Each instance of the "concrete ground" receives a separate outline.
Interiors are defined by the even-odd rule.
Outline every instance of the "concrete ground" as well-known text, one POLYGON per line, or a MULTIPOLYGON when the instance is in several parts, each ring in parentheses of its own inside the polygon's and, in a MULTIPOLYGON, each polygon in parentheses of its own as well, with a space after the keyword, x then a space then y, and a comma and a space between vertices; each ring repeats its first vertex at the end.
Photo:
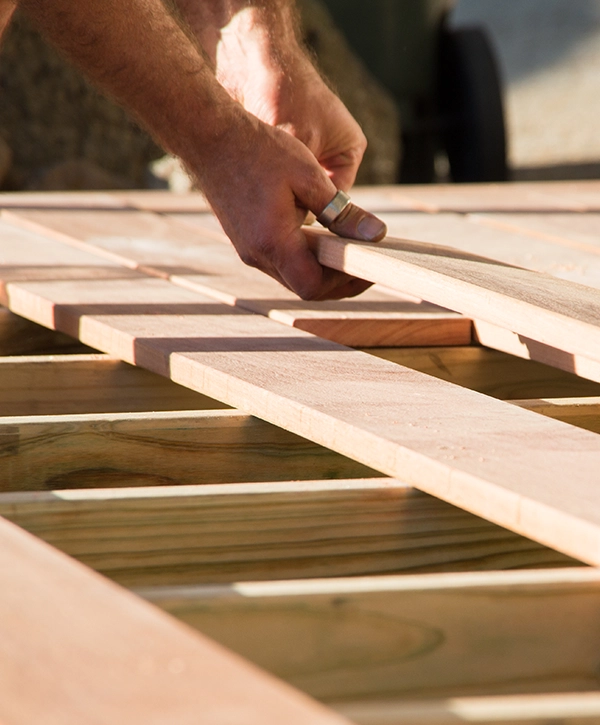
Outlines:
POLYGON ((506 89, 506 116, 509 133, 510 162, 517 169, 516 178, 573 178, 600 177, 600 0, 459 0, 452 21, 455 25, 482 24, 486 27, 496 48, 506 89))

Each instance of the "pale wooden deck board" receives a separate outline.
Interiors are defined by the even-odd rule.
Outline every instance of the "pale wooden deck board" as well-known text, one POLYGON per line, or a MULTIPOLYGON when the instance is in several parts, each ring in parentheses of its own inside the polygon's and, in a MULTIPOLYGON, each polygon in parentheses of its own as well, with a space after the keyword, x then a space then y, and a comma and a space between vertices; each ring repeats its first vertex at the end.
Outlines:
POLYGON ((327 233, 312 233, 318 246, 318 258, 324 264, 412 294, 418 293, 424 298, 562 350, 567 353, 600 360, 600 304, 598 292, 587 287, 478 256, 437 245, 392 239, 376 244, 350 242, 327 233))
POLYGON ((244 265, 209 214, 194 215, 195 223, 183 223, 175 217, 123 210, 71 211, 66 216, 63 210, 37 210, 4 213, 4 218, 81 247, 99 251, 107 257, 209 295, 225 303, 265 315, 283 323, 344 344, 365 347, 389 345, 438 345, 469 344, 471 340, 471 322, 459 315, 413 298, 401 297, 378 290, 369 290, 358 299, 315 303, 304 302, 269 277, 244 265))
MULTIPOLYGON (((600 246, 594 251, 591 245, 571 247, 559 238, 550 238, 528 233, 527 229, 518 227, 516 223, 508 228, 502 228, 487 222, 500 217, 488 215, 464 215, 446 213, 442 214, 383 214, 391 236, 429 244, 440 244, 457 250, 521 267, 592 287, 600 288, 600 246)), ((506 215, 518 221, 523 216, 543 221, 546 214, 525 215, 506 215)), ((589 215, 573 213, 567 216, 575 221, 589 219, 589 215)))
MULTIPOLYGON (((523 595, 535 601, 536 594, 542 602, 543 616, 528 616, 523 619, 523 608, 515 606, 513 620, 506 625, 506 633, 507 637, 516 637, 515 646, 510 653, 506 647, 500 658, 494 658, 493 666, 499 668, 494 671, 501 673, 503 664, 514 672, 515 664, 520 673, 522 667, 529 667, 534 674, 534 678, 540 676, 545 677, 550 676, 551 687, 558 685, 572 683, 574 687, 588 686, 588 682, 595 686, 593 680, 595 671, 594 667, 586 669, 585 663, 590 647, 594 650, 597 631, 597 582, 591 582, 596 575, 592 572, 584 572, 573 574, 570 580, 568 573, 558 575, 564 584, 562 593, 556 584, 548 586, 551 579, 546 579, 545 583, 539 578, 540 572, 533 572, 518 581, 510 581, 510 576, 501 583, 498 579, 495 583, 496 589, 495 594, 493 584, 485 596, 487 603, 483 608, 477 609, 477 615, 474 620, 469 616, 472 611, 471 604, 474 591, 467 595, 467 600, 453 610, 448 613, 449 621, 454 616, 453 612, 457 612, 457 619, 451 629, 451 644, 460 640, 461 632, 466 633, 470 625, 473 636, 470 640, 477 650, 477 637, 487 637, 486 632, 492 632, 496 638, 498 634, 498 624, 502 630, 504 625, 494 615, 489 605, 496 595, 500 595, 497 604, 502 605, 498 610, 503 618, 510 619, 511 607, 505 608, 508 600, 517 601, 519 596, 523 595), (521 638, 519 638, 519 627, 514 625, 518 623, 520 627, 523 623, 526 629, 531 635, 536 627, 540 628, 536 635, 532 639, 526 640, 535 652, 536 656, 523 661, 519 664, 515 659, 511 661, 511 657, 518 659, 519 652, 523 652, 521 638), (547 652, 538 646, 542 639, 535 639, 543 629, 550 626, 552 636, 564 636, 564 645, 554 648, 554 652, 547 652), (555 656, 562 654, 566 652, 566 657, 569 662, 577 663, 570 673, 554 671, 553 668, 555 663, 563 666, 565 658, 559 663, 555 656), (573 617, 573 611, 568 600, 574 601, 579 597, 581 603, 576 605, 577 615, 573 617), (556 621, 556 626, 552 627, 552 622, 556 621), (585 680, 586 676, 592 679, 585 680), (549 611, 551 616, 547 617, 549 611)), ((50 699, 43 701, 46 694, 54 698, 53 703, 66 708, 66 718, 64 712, 60 712, 60 718, 56 720, 57 724, 67 725, 71 722, 76 723, 87 722, 86 716, 91 712, 95 722, 98 716, 107 718, 111 722, 115 720, 115 713, 109 710, 115 704, 120 705, 119 698, 123 689, 123 685, 126 681, 128 688, 127 675, 122 676, 120 684, 121 689, 113 691, 114 679, 108 680, 109 690, 106 689, 106 676, 104 670, 94 669, 97 659, 93 661, 88 655, 90 650, 95 652, 102 646, 110 647, 113 641, 103 635, 104 631, 97 631, 97 640, 91 643, 87 635, 76 640, 73 647, 73 636, 79 633, 83 614, 95 614, 92 610, 94 605, 103 605, 105 600, 94 596, 85 601, 81 597, 74 602, 63 596, 70 593, 71 589, 67 588, 64 592, 53 591, 47 610, 43 614, 39 606, 34 612, 32 607, 26 612, 19 612, 25 616, 29 613, 33 613, 32 622, 36 625, 32 632, 28 630, 27 635, 35 635, 38 631, 37 627, 41 626, 42 636, 41 640, 43 656, 39 663, 42 668, 41 677, 32 682, 30 690, 37 696, 30 698, 31 702, 17 704, 21 706, 20 719, 14 721, 21 725, 28 724, 33 720, 37 721, 43 716, 47 722, 47 706, 50 699), (89 677, 101 684, 101 688, 94 688, 86 692, 88 699, 84 704, 80 697, 78 704, 80 709, 72 719, 71 707, 72 703, 67 701, 60 689, 58 677, 70 671, 73 672, 73 680, 75 684, 89 677), (81 606, 76 617, 70 622, 68 630, 59 628, 56 632, 56 622, 62 624, 71 611, 73 604, 81 606), (60 614, 50 627, 44 625, 46 619, 54 613, 56 604, 59 608, 60 614), (84 667, 78 667, 77 671, 73 670, 73 663, 84 657, 84 667), (98 694, 99 689, 101 693, 103 709, 99 710, 97 706, 98 694), (54 635, 60 635, 64 632, 68 633, 58 644, 54 635), (45 689, 47 681, 51 683, 50 689, 45 689), (55 675, 56 685, 51 680, 55 675), (73 624, 76 631, 72 632, 73 624), (88 603, 93 600, 93 604, 88 603), (100 647, 97 642, 101 642, 100 647), (107 701, 107 691, 109 696, 107 701)), ((554 695, 540 695, 534 696, 528 695, 504 697, 456 698, 446 701, 442 704, 429 702, 405 703, 376 701, 369 704, 364 703, 350 702, 357 691, 353 688, 350 696, 343 698, 345 702, 340 702, 338 709, 355 720, 362 725, 391 725, 395 723, 399 725, 406 725, 416 723, 420 725, 438 725, 453 722, 480 722, 489 725, 507 722, 521 723, 529 725, 545 723, 551 718, 561 717, 564 722, 574 725, 585 722, 596 722, 599 718, 598 713, 600 712, 597 693, 574 693, 554 695)), ((335 623, 337 627, 344 623, 339 616, 340 607, 349 604, 350 598, 355 605, 359 602, 367 604, 370 613, 371 602, 386 600, 386 594, 382 589, 383 579, 373 580, 374 585, 368 585, 358 592, 356 580, 345 588, 342 582, 332 587, 328 584, 323 588, 309 586, 303 590, 301 585, 290 583, 291 587, 286 591, 285 587, 266 584, 263 589, 254 585, 243 585, 234 595, 238 613, 243 611, 244 605, 239 599, 240 594, 254 603, 249 606, 255 622, 257 613, 256 604, 260 601, 267 602, 267 609, 272 612, 272 603, 277 602, 276 606, 283 606, 282 611, 285 619, 285 601, 299 601, 310 602, 323 610, 322 614, 326 608, 322 606, 324 601, 331 595, 331 603, 336 613, 335 623), (322 600, 319 604, 316 600, 322 600)), ((58 267, 50 268, 56 261, 56 257, 50 253, 43 261, 39 268, 31 272, 38 280, 67 279, 75 280, 79 278, 95 279, 102 280, 103 276, 113 280, 114 287, 119 287, 123 272, 116 272, 109 262, 102 271, 97 264, 92 264, 93 270, 88 266, 83 258, 77 259, 78 263, 70 270, 61 269, 60 261, 58 267)), ((542 195, 543 203, 537 195, 529 196, 521 208, 526 209, 528 203, 530 211, 533 207, 532 200, 537 199, 537 203, 543 207, 548 200, 548 196, 557 195, 562 199, 558 202, 554 199, 555 208, 562 206, 568 210, 578 213, 590 208, 597 204, 597 195, 592 186, 588 184, 579 189, 573 185, 566 189, 561 189, 555 186, 552 190, 544 189, 542 195)), ((276 712, 273 707, 277 698, 272 692, 256 691, 256 683, 252 683, 248 686, 255 691, 250 694, 259 697, 264 693, 259 706, 263 709, 258 713, 255 709, 255 702, 244 702, 240 710, 236 714, 244 724, 251 722, 294 722, 292 710, 280 710, 276 712)), ((18 563, 14 558, 10 564, 12 578, 14 571, 19 571, 19 577, 14 581, 19 581, 19 587, 24 580, 24 576, 32 572, 32 579, 40 580, 37 582, 43 587, 45 582, 44 575, 47 575, 53 582, 45 589, 56 585, 57 579, 66 573, 54 567, 48 567, 40 578, 39 573, 39 563, 43 566, 48 564, 48 560, 36 552, 35 556, 36 562, 34 569, 23 565, 23 558, 18 563)), ((394 201, 395 192, 392 190, 385 203, 389 205, 389 210, 394 210, 393 203, 397 203, 395 209, 425 208, 429 211, 435 210, 434 200, 427 190, 423 196, 419 190, 415 190, 411 197, 411 191, 402 199, 394 201)), ((459 195, 452 198, 452 194, 456 192, 456 188, 448 194, 443 191, 441 197, 446 196, 445 202, 438 196, 438 208, 444 208, 444 204, 453 211, 460 211, 477 210, 475 190, 461 189, 459 195)), ((173 709, 178 703, 184 710, 188 699, 179 697, 176 703, 173 696, 175 692, 170 677, 165 678, 163 673, 159 671, 158 675, 162 675, 157 692, 153 689, 135 690, 136 695, 147 693, 149 698, 158 696, 159 699, 165 695, 169 701, 169 717, 180 714, 173 709)), ((198 599, 199 590, 183 592, 168 591, 156 589, 152 595, 159 599, 165 595, 167 601, 174 605, 177 596, 181 596, 180 602, 184 607, 188 607, 188 614, 193 614, 195 608, 202 598, 198 599)), ((174 208, 169 198, 162 200, 159 194, 150 202, 146 202, 147 196, 143 194, 138 198, 133 197, 125 202, 126 205, 142 207, 146 206, 152 209, 164 212, 179 212, 183 211, 181 204, 174 208)), ((127 621, 127 613, 122 609, 121 604, 111 593, 111 605, 103 614, 112 615, 111 632, 115 631, 115 622, 126 629, 129 635, 144 636, 139 628, 133 631, 127 621)), ((202 678, 204 685, 209 687, 208 691, 210 696, 215 698, 210 702, 221 716, 230 717, 230 712, 226 707, 231 703, 227 696, 214 688, 210 689, 212 685, 213 680, 202 678)), ((415 602, 422 594, 424 605, 416 607, 415 613, 428 619, 427 606, 432 607, 435 599, 431 599, 432 589, 423 584, 427 579, 419 578, 420 584, 414 585, 415 602)), ((494 194, 488 194, 487 200, 484 193, 484 197, 479 205, 479 210, 493 210, 494 204, 490 204, 490 200, 495 201, 496 211, 510 211, 510 204, 514 204, 514 194, 512 201, 509 193, 505 196, 494 194)), ((478 667, 479 662, 467 661, 459 658, 455 671, 459 675, 463 666, 474 676, 484 679, 491 674, 493 678, 493 670, 478 667)), ((213 614, 208 616, 216 616, 217 624, 217 631, 221 626, 222 622, 228 618, 227 602, 231 600, 231 592, 219 600, 225 604, 225 610, 217 604, 212 610, 213 614)), ((14 641, 14 652, 19 651, 31 652, 34 648, 32 640, 28 640, 29 646, 18 634, 15 638, 4 641, 10 647, 14 641)), ((318 712, 305 710, 300 716, 298 721, 316 723, 334 721, 329 719, 321 720, 324 715, 322 710, 318 712)), ((150 722, 144 709, 145 702, 136 703, 137 707, 128 722, 150 722)), ((70 585, 76 586, 79 594, 88 593, 88 583, 77 577, 71 579, 67 577, 60 581, 68 581, 70 585)), ((561 407, 566 418, 570 418, 574 415, 579 415, 576 409, 581 407, 581 402, 572 403, 565 403, 561 407)), ((461 585, 461 575, 453 575, 452 579, 447 580, 450 587, 456 590, 462 586, 463 594, 467 592, 468 586, 463 579, 461 585)), ((129 330, 116 330, 111 333, 112 339, 111 344, 118 345, 124 342, 123 333, 127 334, 129 330)), ((6 550, 15 551, 17 539, 11 536, 5 537, 4 556, 0 558, 6 559, 6 550), (10 547, 5 546, 10 539, 10 547)), ((73 319, 72 310, 59 310, 60 316, 66 312, 68 313, 59 322, 72 328, 73 319)), ((47 308, 39 296, 37 302, 42 304, 35 305, 35 313, 41 317, 46 316, 47 308)), ((9 278, 18 285, 20 275, 17 269, 5 270, 7 279, 9 278)), ((123 312, 132 313, 131 307, 122 307, 118 301, 117 306, 103 312, 118 313, 123 312)), ((232 676, 238 677, 238 672, 230 662, 223 665, 228 678, 232 676)), ((202 209, 200 203, 193 198, 185 208, 189 211, 196 212, 202 209)), ((7 695, 3 700, 10 703, 15 694, 10 690, 11 682, 5 678, 4 682, 8 687, 7 695)), ((330 658, 340 654, 332 641, 333 646, 324 654, 330 658)), ((485 579, 479 576, 476 580, 472 581, 476 588, 485 588, 485 579)), ((194 670, 196 694, 205 695, 205 687, 198 690, 198 673, 194 670)), ((154 645, 157 641, 156 634, 158 630, 155 621, 153 629, 147 629, 145 633, 152 634, 154 645)), ((318 686, 324 687, 330 686, 335 677, 331 676, 329 682, 319 679, 318 686)), ((311 670, 305 668, 299 675, 311 681, 311 670)), ((101 311, 92 307, 82 310, 90 316, 101 311)), ((424 679, 425 688, 429 687, 432 682, 430 671, 424 679)), ((209 709, 207 716, 212 722, 219 723, 218 717, 213 717, 213 711, 209 709)), ((410 579, 402 578, 402 589, 410 588, 410 579)), ((380 689, 382 681, 379 673, 372 681, 380 689)), ((32 596, 27 597, 28 601, 36 602, 40 599, 32 589, 32 596)), ((207 662, 213 663, 213 655, 202 654, 205 659, 203 668, 207 662)), ((352 627, 353 638, 358 631, 364 634, 364 628, 352 627)), ((344 684, 343 677, 347 677, 347 672, 342 674, 342 679, 333 684, 338 687, 344 684)), ((518 687, 523 687, 525 692, 529 688, 527 681, 521 681, 518 687)), ((137 652, 136 648, 139 643, 136 638, 133 645, 133 657, 135 658, 137 652)), ((105 203, 107 208, 111 208, 113 195, 109 195, 109 199, 105 203)), ((100 630, 106 625, 106 620, 101 617, 99 618, 100 630)), ((171 645, 176 642, 171 635, 167 633, 166 638, 171 645)), ((109 254, 103 259, 113 261, 119 257, 109 254)), ((118 677, 120 673, 114 671, 112 661, 109 666, 111 673, 118 677)), ((391 596, 388 601, 396 607, 397 601, 396 597, 391 596)), ((449 685, 448 681, 437 680, 442 688, 449 685)), ((138 688, 139 678, 132 678, 134 688, 138 688)), ((328 637, 334 637, 336 630, 329 628, 328 637)), ((269 624, 277 623, 278 616, 270 618, 269 624)), ((178 658, 175 670, 181 671, 181 663, 178 658)), ((536 404, 525 400, 524 405, 536 407, 536 404)), ((176 687, 181 687, 181 677, 177 677, 176 687)), ((589 409, 593 409, 594 401, 587 402, 589 409)), ((443 668, 446 676, 454 671, 443 668)), ((305 645, 309 640, 302 638, 300 644, 305 645)), ((360 681, 360 685, 368 686, 370 682, 360 681)), ((155 302, 151 299, 147 299, 147 305, 151 305, 155 302)), ((293 669, 293 664, 288 661, 287 668, 289 674, 291 664, 293 669)), ((572 444, 572 440, 567 435, 568 447, 572 444)), ((228 628, 228 633, 235 636, 236 632, 228 628)), ((32 673, 32 677, 38 674, 37 666, 32 673)), ((188 301, 183 303, 182 311, 190 303, 188 301)), ((118 717, 122 718, 123 712, 121 708, 118 712, 118 717)), ((179 340, 187 346, 189 339, 179 340)), ((258 354, 261 350, 270 352, 274 350, 266 350, 262 349, 253 351, 258 354)), ((122 639, 119 644, 128 643, 128 639, 122 639)), ((377 647, 376 660, 382 648, 377 647)), ((197 704, 194 708, 194 714, 197 719, 197 704)), ((519 191, 522 197, 525 190, 521 187, 519 191)), ((123 260, 127 266, 135 266, 125 260, 123 260)), ((363 655, 366 651, 365 643, 363 639, 363 655)), ((281 697, 282 691, 281 687, 276 685, 281 697)), ((361 666, 367 665, 367 672, 368 668, 366 660, 362 661, 361 666)), ((243 625, 247 625, 249 620, 244 618, 243 625)), ((131 280, 140 278, 136 275, 132 275, 131 280)), ((112 322, 104 317, 103 323, 112 322)), ((71 207, 76 205, 73 199, 70 203, 71 207)), ((357 449, 359 445, 359 439, 355 439, 357 449)), ((16 496, 27 496, 31 494, 16 494, 16 496)), ((567 468, 569 475, 569 483, 571 483, 570 476, 571 471, 567 468)), ((460 484, 460 479, 455 479, 454 483, 460 484)), ((446 613, 446 606, 439 611, 446 613)), ((85 496, 92 492, 80 492, 85 496)), ((394 686, 398 684, 398 679, 394 679, 394 686)), ((575 496, 580 492, 576 486, 575 496)), ((126 660, 125 667, 129 666, 129 660, 126 660)), ((93 300, 87 304, 98 304, 93 300)), ((188 722, 184 718, 177 722, 188 722)), ((203 616, 208 615, 205 607, 203 616)), ((100 339, 105 339, 105 335, 100 335, 100 339)), ((509 684, 508 687, 514 689, 514 685, 509 684)), ((30 660, 28 660, 26 667, 30 666, 30 660)), ((167 301, 173 304, 173 298, 167 301)), ((127 497, 127 491, 121 492, 127 497)), ((322 634, 318 638, 322 643, 322 634)), ((211 676, 217 674, 211 670, 211 676)), ((247 694, 243 691, 242 698, 247 694)), ((176 304, 182 304, 180 299, 176 304)), ((588 540, 588 545, 594 543, 588 540)), ((204 706, 203 714, 207 712, 204 706)), ((235 389, 232 394, 237 395, 235 389)), ((530 615, 530 608, 526 608, 530 615)), ((261 609, 262 615, 266 611, 261 609)), ((153 685, 156 680, 152 671, 154 680, 153 685)), ((470 222, 476 221, 473 217, 470 222)), ((556 575, 549 574, 550 578, 556 575)), ((143 674, 148 675, 145 669, 143 674)), ((8 260, 14 262, 15 258, 8 260)), ((20 679, 19 686, 23 684, 20 679)), ((543 515, 548 515, 547 510, 543 515)), ((226 722, 231 723, 231 718, 226 722)), ((16 204, 15 206, 27 206, 16 204)), ((153 351, 158 352, 157 347, 153 351)), ((226 678, 220 678, 221 682, 226 678)), ((16 287, 8 290, 13 291, 16 287)), ((288 395, 283 398, 289 399, 288 395)), ((397 406, 394 401, 393 407, 397 406)), ((479 423, 478 418, 475 426, 479 423)), ((131 278, 126 276, 125 280, 131 278)), ((495 679, 497 685, 499 680, 495 679)), ((434 593, 439 594, 440 590, 434 593)), ((506 645, 506 638, 503 645, 506 645)), ((8 261, 5 257, 3 261, 8 261)), ((476 689, 480 689, 477 684, 476 689)), ((0 524, 0 528, 4 525, 0 524)))
MULTIPOLYGON (((40 237, 38 243, 61 268, 60 280, 51 266, 49 281, 9 281, 27 279, 32 249, 23 252, 19 243, 10 249, 11 267, 5 272, 5 302, 16 312, 79 337, 82 341, 171 378, 180 383, 252 413, 495 522, 591 563, 600 562, 600 508, 596 484, 600 459, 600 440, 595 435, 520 409, 314 337, 259 316, 243 313, 166 282, 126 271, 125 279, 119 279, 119 267, 82 251, 40 237), (563 471, 569 471, 569 490, 563 486, 563 471)), ((44 275, 38 267, 33 270, 38 279, 44 275)))
POLYGON ((564 182, 554 182, 429 185, 417 186, 366 187, 353 190, 353 199, 374 211, 385 212, 413 210, 430 213, 437 213, 446 211, 463 213, 476 212, 543 212, 560 210, 577 212, 596 211, 600 209, 600 188, 598 181, 564 182))
POLYGON ((257 725, 289 723, 296 725, 342 725, 348 721, 275 680, 123 590, 0 517, 0 577, 5 584, 0 599, 1 636, 0 641, 0 718, 11 725, 94 725, 98 723, 126 723, 130 725, 198 724, 199 720, 216 725, 257 725))

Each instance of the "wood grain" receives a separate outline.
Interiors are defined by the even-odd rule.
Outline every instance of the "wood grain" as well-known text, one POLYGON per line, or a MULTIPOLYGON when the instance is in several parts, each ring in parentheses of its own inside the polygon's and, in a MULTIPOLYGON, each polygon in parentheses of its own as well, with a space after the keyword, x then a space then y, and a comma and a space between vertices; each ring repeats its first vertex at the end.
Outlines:
POLYGON ((178 385, 163 377, 125 363, 117 358, 98 353, 87 354, 0 357, 0 416, 21 416, 183 410, 221 409, 228 407, 220 402, 178 385))
MULTIPOLYGON (((576 244, 568 245, 563 239, 533 234, 517 226, 493 224, 488 220, 499 219, 500 215, 469 214, 465 215, 444 213, 440 214, 383 214, 391 236, 429 244, 448 246, 455 250, 495 260, 507 264, 521 267, 596 288, 600 287, 600 254, 590 245, 576 244)), ((573 220, 573 225, 589 220, 591 215, 579 213, 561 215, 573 220)), ((522 217, 543 221, 549 214, 525 214, 503 216, 518 220, 522 217)))
POLYGON ((125 722, 129 725, 197 724, 200 712, 203 721, 216 725, 306 725, 342 725, 350 721, 329 711, 256 669, 202 636, 190 630, 7 521, 0 518, 0 577, 5 584, 0 599, 1 636, 0 641, 0 720, 13 725, 92 725, 125 722))
MULTIPOLYGON (((499 215, 471 214, 466 217, 455 214, 389 214, 384 216, 391 233, 404 238, 431 244, 442 242, 461 252, 480 255, 508 264, 519 266, 596 288, 600 288, 600 262, 599 247, 593 244, 592 231, 598 228, 598 215, 576 213, 564 214, 540 213, 536 214, 521 213, 499 215), (560 220, 562 232, 552 235, 532 231, 536 225, 547 229, 556 219, 560 220), (571 228, 588 231, 587 244, 575 232, 573 237, 568 237, 567 230, 571 228), (513 220, 504 224, 503 219, 513 220)), ((567 354, 558 346, 552 346, 478 319, 474 319, 475 338, 484 345, 529 359, 534 359, 597 381, 600 380, 600 370, 597 362, 579 355, 567 354)))
POLYGON ((596 692, 584 693, 536 694, 443 699, 439 700, 338 703, 334 708, 359 725, 457 725, 461 723, 478 723, 486 725, 547 725, 554 722, 563 725, 591 725, 600 721, 600 695, 596 692))
POLYGON ((177 411, 172 413, 91 414, 0 418, 0 491, 45 490, 55 488, 81 488, 193 484, 271 480, 356 477, 375 475, 370 469, 318 445, 237 411, 192 411, 185 413, 177 411))
POLYGON ((588 398, 556 398, 521 400, 513 400, 512 403, 529 410, 600 434, 600 397, 590 397, 588 398))
POLYGON ((326 702, 369 699, 455 697, 598 689, 597 654, 600 641, 600 579, 596 570, 563 569, 543 571, 435 574, 281 582, 254 582, 206 587, 175 587, 138 590, 142 596, 296 686, 326 702))
POLYGON ((126 587, 232 582, 247 580, 290 579, 442 571, 471 571, 577 565, 575 561, 391 479, 256 483, 170 487, 80 490, 0 494, 0 514, 126 587))
POLYGON ((469 220, 479 225, 487 226, 501 231, 523 235, 555 244, 576 252, 585 252, 597 255, 600 253, 600 242, 598 237, 600 230, 600 214, 596 213, 577 214, 556 212, 543 214, 482 214, 470 215, 469 220))
POLYGON ((597 180, 576 182, 546 182, 492 183, 404 186, 357 188, 352 191, 353 200, 375 212, 404 211, 412 209, 431 213, 448 211, 464 213, 476 212, 555 212, 559 209, 576 212, 600 210, 600 187, 597 180))
MULTIPOLYGON (((600 563, 600 506, 597 499, 600 441, 596 435, 390 363, 224 305, 161 280, 139 277, 115 278, 112 271, 103 279, 5 282, 3 302, 17 313, 79 337, 82 341, 242 409, 499 524, 589 563, 600 563), (568 490, 564 485, 564 471, 570 480, 568 490)), ((75 250, 47 239, 40 241, 68 266, 75 250)), ((17 277, 26 277, 31 257, 23 254, 17 277)), ((20 249, 16 244, 11 252, 16 259, 20 249)))
POLYGON ((211 214, 186 214, 164 216, 123 210, 70 211, 66 216, 62 210, 20 210, 18 214, 3 215, 8 219, 66 242, 98 250, 116 260, 188 288, 197 290, 222 302, 264 315, 283 323, 347 345, 366 347, 389 345, 440 345, 469 344, 471 340, 471 322, 461 316, 417 299, 390 294, 380 290, 369 290, 357 299, 325 302, 304 302, 270 278, 242 263, 211 214))
POLYGON ((534 361, 521 359, 498 351, 476 346, 456 347, 381 348, 366 350, 373 355, 485 394, 504 400, 519 398, 550 397, 567 397, 600 395, 600 386, 596 383, 534 361))
POLYGON ((595 382, 600 382, 600 362, 584 356, 567 352, 558 347, 540 342, 525 335, 518 334, 500 326, 479 320, 473 320, 474 340, 479 344, 507 354, 527 360, 538 362, 595 382))
POLYGON ((60 191, 48 193, 39 191, 29 192, 18 191, 20 192, 1 192, 0 197, 0 210, 9 209, 33 208, 44 209, 60 208, 66 210, 87 208, 91 209, 104 208, 122 208, 127 206, 127 202, 120 194, 107 191, 60 191))
POLYGON ((458 311, 468 316, 488 322, 544 344, 556 347, 568 353, 600 361, 600 305, 597 292, 588 287, 437 245, 389 239, 377 244, 351 242, 325 233, 311 233, 321 262, 326 265, 413 294, 458 311))
POLYGON ((81 344, 78 340, 35 324, 19 316, 15 315, 5 308, 0 307, 0 356, 14 355, 84 353, 95 352, 81 344))

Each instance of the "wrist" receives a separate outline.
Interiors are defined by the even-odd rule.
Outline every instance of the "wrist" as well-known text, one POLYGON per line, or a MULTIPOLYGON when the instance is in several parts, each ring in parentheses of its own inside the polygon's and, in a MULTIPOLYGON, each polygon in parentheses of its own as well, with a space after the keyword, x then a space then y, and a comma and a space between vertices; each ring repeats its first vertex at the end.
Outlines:
POLYGON ((267 10, 251 7, 238 12, 220 32, 219 40, 215 47, 214 61, 216 77, 225 89, 248 110, 271 125, 277 125, 283 120, 277 116, 285 104, 289 104, 301 87, 308 87, 321 79, 297 39, 295 18, 290 11, 275 18, 269 16, 267 10))
POLYGON ((235 148, 252 149, 252 138, 258 121, 254 118, 213 79, 218 89, 215 94, 207 98, 205 103, 196 97, 193 103, 186 105, 185 117, 177 120, 177 134, 170 138, 167 149, 181 159, 184 165, 199 186, 204 189, 207 182, 207 175, 214 174, 216 169, 230 166, 235 169, 235 160, 231 160, 230 156, 235 148))

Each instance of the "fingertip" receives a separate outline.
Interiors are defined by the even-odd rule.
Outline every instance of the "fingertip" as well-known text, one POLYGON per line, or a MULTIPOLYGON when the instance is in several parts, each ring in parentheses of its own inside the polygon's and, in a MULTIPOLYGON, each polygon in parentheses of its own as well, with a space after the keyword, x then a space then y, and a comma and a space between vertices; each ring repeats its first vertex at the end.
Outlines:
POLYGON ((387 227, 384 222, 375 216, 369 213, 367 213, 362 220, 358 223, 357 230, 363 240, 374 242, 380 241, 387 235, 387 227))
POLYGON ((354 204, 350 204, 344 212, 329 227, 330 231, 340 236, 343 236, 362 241, 376 242, 381 240, 387 235, 387 228, 384 222, 374 215, 362 209, 354 204))

